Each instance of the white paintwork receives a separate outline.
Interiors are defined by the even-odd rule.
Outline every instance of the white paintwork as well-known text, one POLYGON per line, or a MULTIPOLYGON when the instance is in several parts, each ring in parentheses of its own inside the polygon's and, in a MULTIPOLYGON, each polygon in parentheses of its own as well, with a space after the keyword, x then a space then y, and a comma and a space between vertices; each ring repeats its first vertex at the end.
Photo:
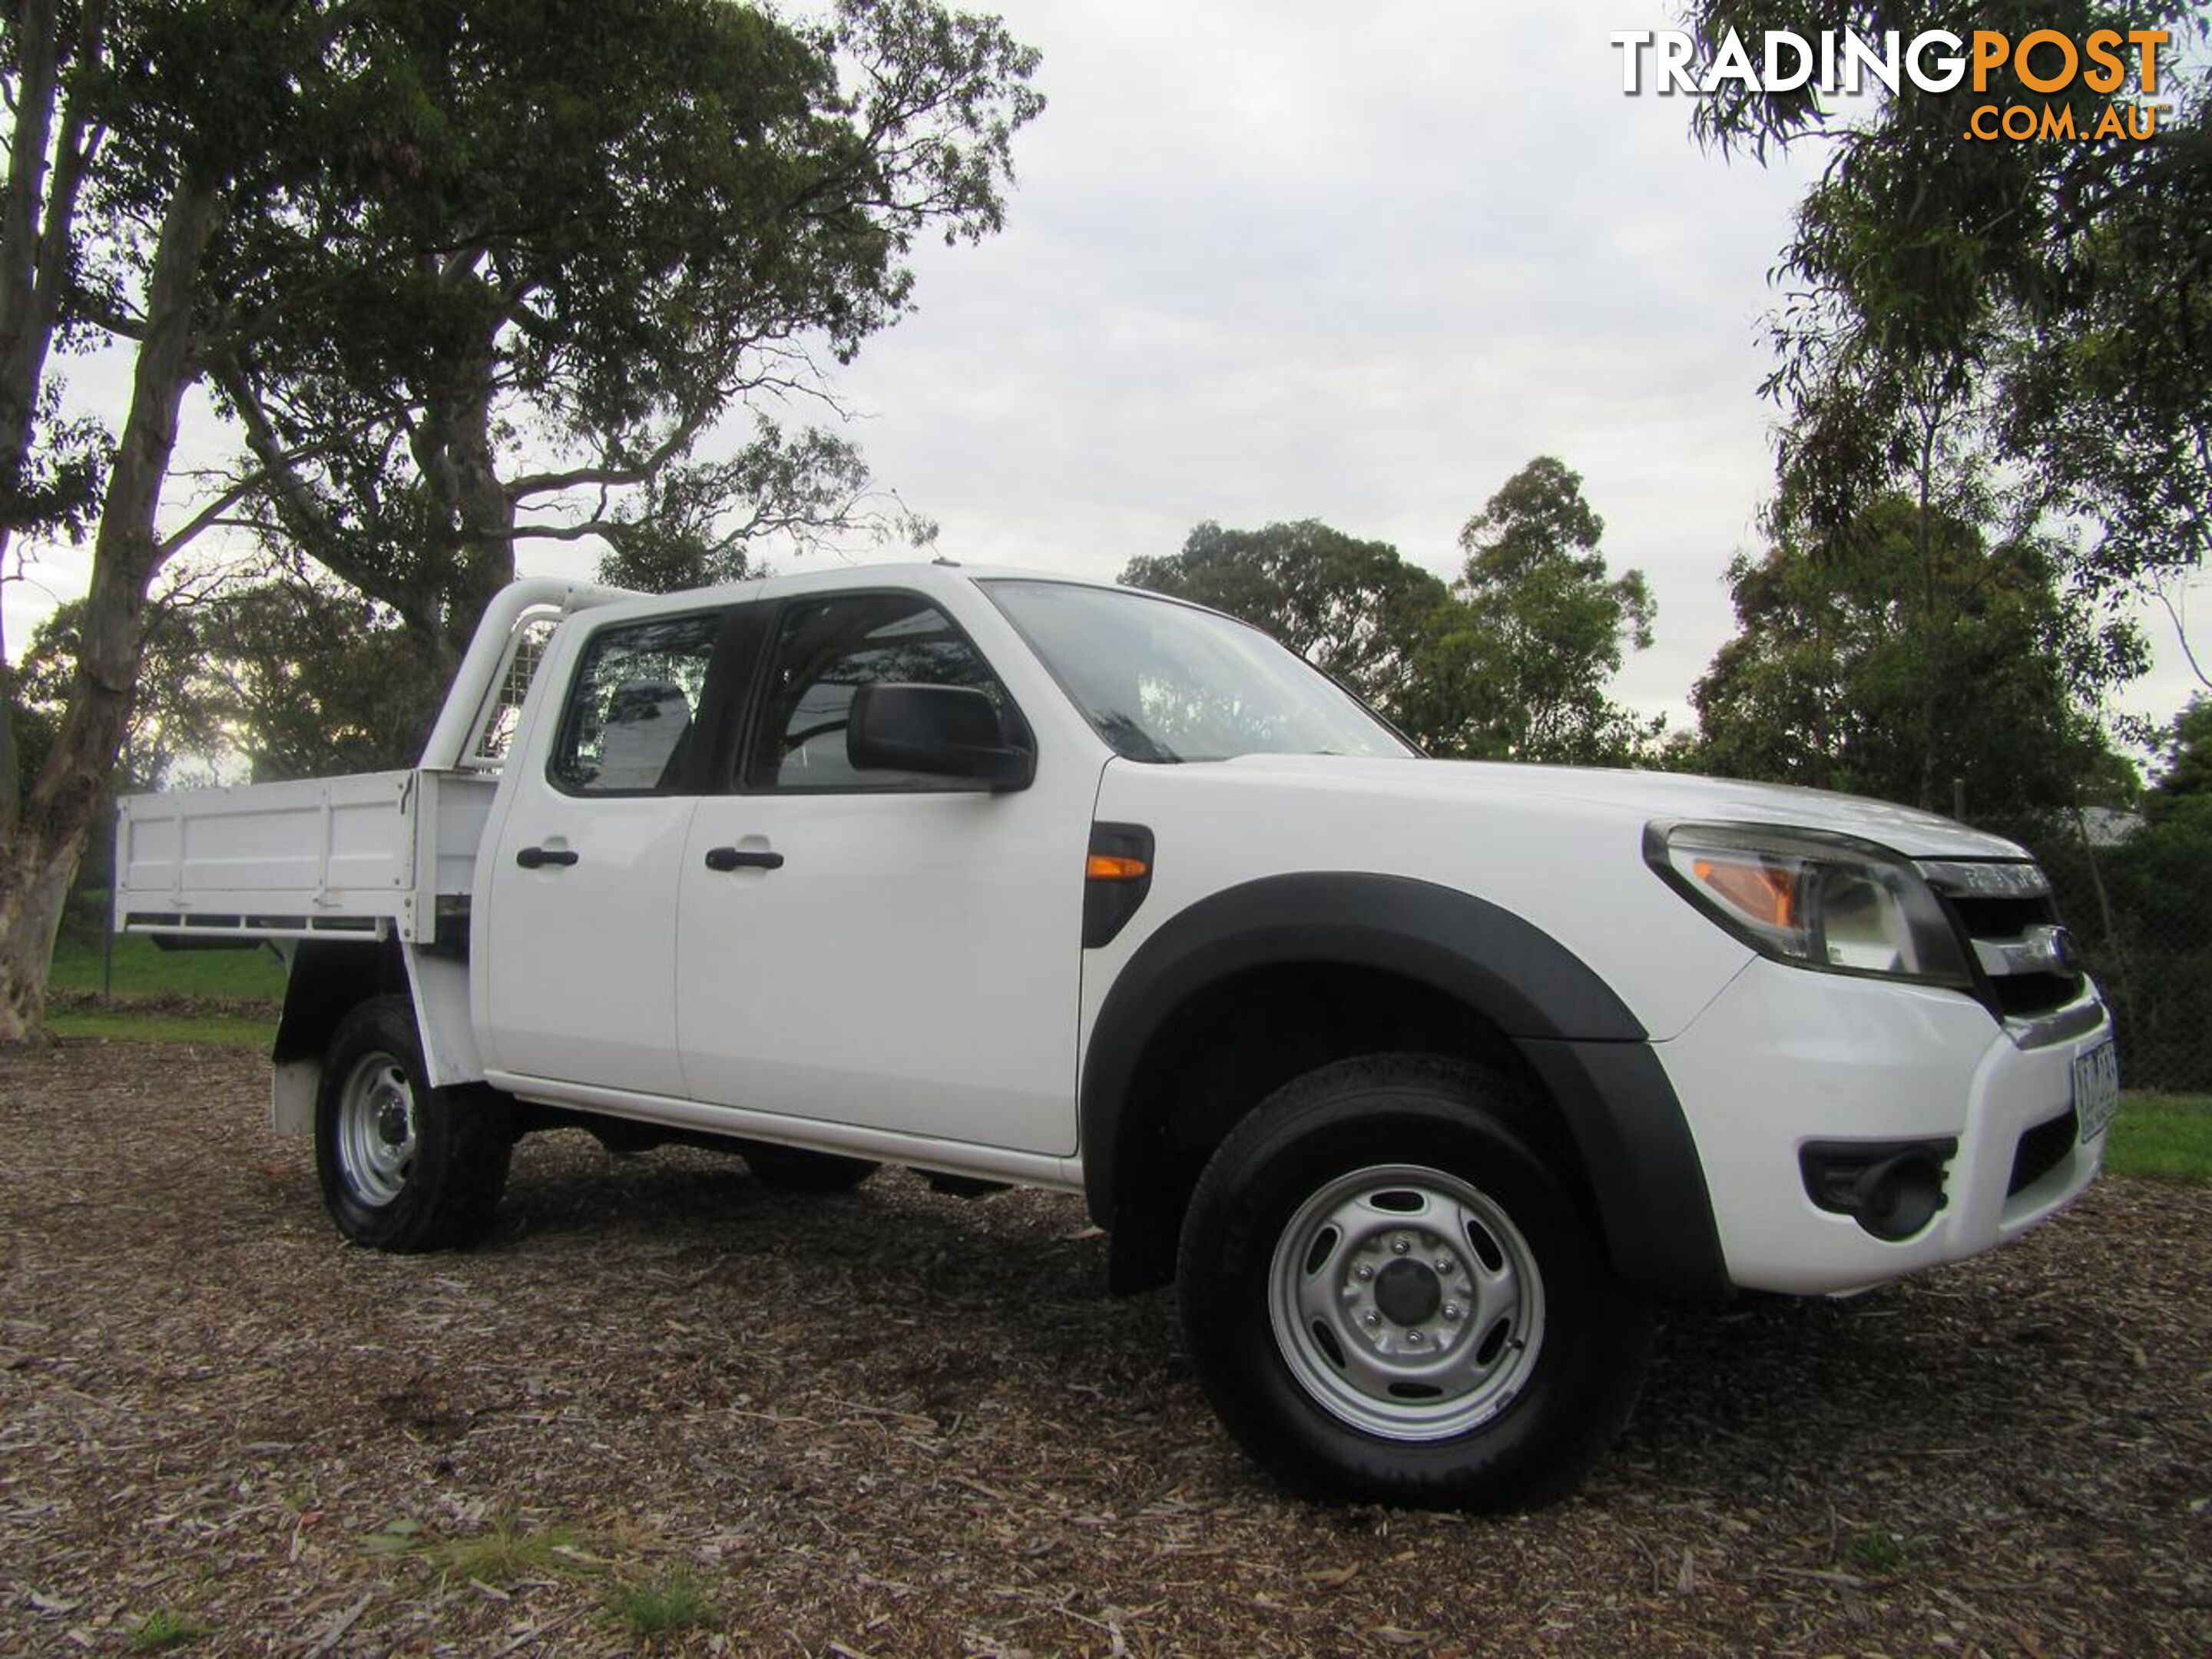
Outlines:
POLYGON ((151 931, 130 919, 148 913, 241 919, 225 929, 270 937, 305 935, 319 921, 349 919, 389 923, 401 918, 414 886, 414 772, 402 770, 321 780, 211 788, 126 797, 118 805, 115 909, 118 929, 151 931), (280 928, 246 928, 246 915, 282 915, 291 924, 280 928))
MULTIPOLYGON (((1152 896, 1121 935, 1089 966, 1085 984, 1086 1032, 1125 963, 1162 924, 1207 895, 1255 878, 1310 871, 1354 871, 1406 877, 1477 895, 1522 917, 1595 967, 1650 1033, 1664 1036, 1681 1029, 1752 955, 1749 949, 1693 913, 1644 862, 1641 836, 1654 811, 1626 803, 1547 793, 1547 769, 1422 761, 1253 757, 1206 765, 1157 766, 1115 759, 1098 793, 1098 817, 1151 825, 1161 847, 1152 896)), ((1631 795, 1644 779, 1622 773, 1620 782, 1631 795)))
POLYGON ((2112 1035, 2108 1018, 2076 1040, 2021 1050, 1969 999, 1946 991, 1808 972, 1759 958, 1693 1024, 1656 1053, 1687 1109, 1732 1281, 1746 1288, 1800 1293, 1844 1291, 1982 1252, 2049 1218, 2087 1188, 2100 1169, 2103 1139, 2081 1145, 2044 1179, 2008 1200, 2005 1192, 2021 1133, 2068 1109, 2074 1056, 2112 1035), (1960 1140, 1947 1180, 1949 1201, 1926 1231, 1900 1244, 1874 1240, 1847 1217, 1819 1210, 1806 1194, 1797 1164, 1798 1149, 1808 1140, 1949 1136, 1960 1140))
POLYGON ((1016 792, 770 793, 710 797, 700 802, 683 862, 677 951, 679 1039, 689 1094, 699 1101, 1062 1157, 1074 1153, 1084 860, 1103 750, 993 608, 968 582, 938 580, 874 584, 924 592, 946 609, 994 664, 1038 737, 1040 763, 1032 786, 1016 792), (703 865, 707 848, 729 846, 785 854, 782 868, 712 872, 703 865))
MULTIPOLYGON (((1158 767, 1115 759, 974 582, 1002 573, 920 565, 835 571, 666 599, 526 585, 502 599, 471 653, 419 771, 126 800, 118 912, 222 919, 234 930, 299 939, 348 921, 400 936, 437 1079, 483 1077, 528 1099, 692 1130, 742 1135, 997 1179, 1079 1187, 1074 1102, 1085 1044, 1107 995, 1146 938, 1189 905, 1261 877, 1316 871, 1396 875, 1475 895, 1521 917, 1593 968, 1643 1025, 1681 1101, 1706 1175, 1730 1277, 1746 1287, 1838 1291, 1989 1248, 2056 1211, 2094 1177, 2102 1143, 2086 1144, 2027 1193, 2003 1196, 2019 1132, 2065 1109, 2074 1057, 2110 1030, 2026 1049, 1963 994, 1788 968, 1758 957, 1697 912, 1646 866, 1642 837, 1653 821, 1765 823, 1850 834, 1916 858, 2021 859, 2011 843, 1888 804, 1710 779, 1589 770, 1291 756, 1158 767), (498 781, 453 772, 489 712, 510 624, 544 604, 591 605, 589 627, 802 594, 892 586, 923 592, 951 613, 989 658, 1037 734, 1037 779, 1024 792, 574 799, 546 783, 544 760, 586 627, 567 620, 552 638, 498 781), (1807 1139, 1957 1135, 1948 1208, 1911 1243, 1884 1244, 1806 1198, 1796 1158, 1807 1139), (1094 818, 1149 824, 1160 847, 1150 897, 1110 946, 1080 950, 1081 862, 1094 818), (469 966, 425 953, 440 904, 471 902, 469 966), (782 869, 708 872, 704 851, 726 845, 782 853, 782 869), (575 850, 576 866, 523 871, 514 855, 525 846, 575 850)), ((281 1066, 275 1097, 280 1127, 310 1126, 314 1067, 281 1066)))
POLYGON ((402 952, 417 1012, 417 1028, 431 1084, 444 1086, 473 1081, 483 1077, 485 1067, 477 1048, 469 1004, 467 964, 453 957, 410 948, 402 952))
POLYGON ((535 768, 517 780, 501 827, 486 844, 489 856, 476 937, 487 949, 489 998, 479 1023, 496 1036, 501 1067, 531 1076, 680 1095, 684 1090, 678 1047, 674 931, 682 855, 696 801, 690 798, 642 797, 584 801, 555 793, 535 768), (519 850, 532 846, 577 854, 576 865, 525 870, 515 863, 519 850))

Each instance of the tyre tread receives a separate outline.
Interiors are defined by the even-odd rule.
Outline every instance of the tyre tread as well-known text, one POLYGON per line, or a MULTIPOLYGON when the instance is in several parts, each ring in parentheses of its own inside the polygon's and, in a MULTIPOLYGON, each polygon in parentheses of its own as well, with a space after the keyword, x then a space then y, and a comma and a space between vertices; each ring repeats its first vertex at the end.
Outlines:
POLYGON ((1181 1241, 1177 1267, 1188 1347, 1212 1404, 1232 1436, 1283 1485, 1302 1495, 1493 1511, 1537 1508, 1569 1494, 1626 1426, 1639 1390, 1652 1323, 1649 1302, 1613 1275, 1579 1182, 1558 1150, 1542 1097, 1505 1073, 1437 1054, 1391 1052, 1332 1062, 1288 1083, 1236 1125, 1212 1156, 1194 1189, 1181 1241), (1573 1409, 1522 1395, 1506 1412, 1520 1414, 1522 1431, 1540 1411, 1537 1430, 1494 1447, 1492 1425, 1445 1445, 1466 1450, 1456 1458, 1430 1445, 1383 1442, 1327 1419, 1284 1371, 1277 1381, 1254 1367, 1282 1368, 1262 1315, 1256 1334, 1219 1300, 1231 1288, 1237 1230, 1224 1220, 1264 1184, 1267 1166, 1322 1137, 1348 1135, 1364 1121, 1382 1133, 1415 1137, 1425 1131, 1486 1138, 1541 1176, 1540 1205, 1559 1212, 1547 1224, 1569 1243, 1572 1259, 1547 1263, 1545 1272, 1574 1282, 1584 1304, 1572 1344, 1584 1353, 1581 1375, 1530 1385, 1568 1395, 1573 1409))
POLYGON ((397 1255, 463 1248, 480 1243, 492 1231, 510 1169, 515 1137, 510 1103, 505 1096, 481 1083, 434 1088, 428 1085, 411 999, 390 994, 364 1000, 341 1018, 326 1050, 315 1135, 319 1175, 327 1206, 341 1231, 356 1243, 397 1255), (436 1118, 435 1133, 444 1143, 434 1170, 416 1171, 392 1204, 374 1211, 351 1203, 331 1143, 333 1101, 356 1054, 372 1043, 396 1054, 408 1068, 420 1121, 436 1118))

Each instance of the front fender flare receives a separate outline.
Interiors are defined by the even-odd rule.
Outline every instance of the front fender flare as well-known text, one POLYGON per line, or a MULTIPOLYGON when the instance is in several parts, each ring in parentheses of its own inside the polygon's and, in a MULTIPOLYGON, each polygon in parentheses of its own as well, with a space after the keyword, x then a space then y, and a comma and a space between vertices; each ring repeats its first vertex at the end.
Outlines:
POLYGON ((1726 1275, 1702 1169, 1683 1112, 1639 1021, 1597 972, 1554 939, 1502 907, 1454 889, 1402 876, 1318 872, 1265 878, 1211 895, 1164 922, 1134 951, 1109 990, 1089 1036, 1080 1085, 1079 1121, 1087 1203, 1093 1219, 1109 1229, 1143 1201, 1132 1187, 1144 1150, 1128 1135, 1132 1087, 1149 1042, 1189 998, 1243 970, 1285 963, 1328 964, 1382 970, 1424 983, 1479 1014, 1513 1043, 1549 1091, 1581 1156, 1615 1267, 1628 1281, 1669 1295, 1706 1298, 1726 1292, 1726 1275))

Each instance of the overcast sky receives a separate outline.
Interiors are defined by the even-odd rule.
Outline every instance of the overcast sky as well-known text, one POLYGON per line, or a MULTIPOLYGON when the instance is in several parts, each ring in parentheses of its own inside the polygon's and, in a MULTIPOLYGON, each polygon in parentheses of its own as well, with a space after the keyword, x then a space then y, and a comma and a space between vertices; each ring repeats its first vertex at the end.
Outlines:
MULTIPOLYGON (((1759 400, 1771 268, 1814 157, 1761 169, 1698 152, 1680 99, 1623 95, 1613 30, 1671 27, 1665 6, 1645 0, 1552 0, 1543 6, 1239 0, 997 0, 1013 33, 1042 49, 1047 112, 1020 137, 1006 230, 980 246, 918 250, 918 313, 870 343, 836 381, 877 478, 939 526, 946 556, 1112 576, 1133 556, 1173 552, 1201 519, 1240 527, 1313 516, 1450 576, 1459 526, 1528 459, 1552 453, 1582 473, 1613 567, 1644 568, 1658 602, 1657 642, 1623 672, 1617 695, 1684 724, 1683 696, 1733 627, 1722 574, 1734 552, 1755 544, 1754 516, 1771 484, 1771 410, 1759 400)), ((10 654, 56 596, 82 590, 82 558, 62 554, 5 592, 10 654)), ((2189 682, 2160 622, 2160 669, 2128 702, 2161 719, 2185 700, 2189 682)), ((587 574, 587 549, 525 547, 525 574, 587 574)), ((212 459, 221 439, 203 425, 190 447, 212 459)), ((899 554, 855 544, 855 561, 899 554)))

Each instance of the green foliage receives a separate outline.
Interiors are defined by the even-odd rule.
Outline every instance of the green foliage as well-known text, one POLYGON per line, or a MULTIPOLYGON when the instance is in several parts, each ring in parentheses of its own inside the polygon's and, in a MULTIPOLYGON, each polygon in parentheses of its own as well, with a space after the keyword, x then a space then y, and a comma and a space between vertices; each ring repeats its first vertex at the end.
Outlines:
POLYGON ((518 538, 604 538, 612 575, 654 588, 741 574, 752 538, 847 521, 866 476, 849 443, 817 433, 788 435, 762 416, 731 458, 702 459, 698 447, 739 404, 824 392, 818 352, 842 362, 910 305, 909 247, 923 230, 973 240, 1000 226, 1014 132, 1042 106, 1027 83, 1037 60, 994 19, 950 12, 927 0, 843 0, 822 21, 800 24, 720 0, 492 0, 463 8, 430 3, 391 7, 353 103, 325 113, 346 171, 342 188, 300 204, 301 219, 264 218, 239 254, 241 287, 307 285, 327 302, 240 344, 219 362, 217 381, 266 478, 244 504, 271 543, 303 551, 393 612, 434 662, 456 658, 486 598, 512 574, 518 538))
POLYGON ((1236 532, 1210 522, 1196 526, 1178 555, 1133 560, 1121 580, 1202 603, 1252 623, 1325 670, 1436 756, 1604 763, 1626 761, 1656 736, 1660 721, 1644 726, 1605 698, 1603 684, 1620 667, 1625 649, 1648 647, 1654 608, 1640 571, 1611 579, 1598 546, 1604 526, 1582 496, 1580 477, 1551 457, 1538 457, 1509 480, 1462 531, 1463 575, 1453 586, 1405 560, 1389 544, 1357 539, 1312 520, 1236 532))
POLYGON ((2143 805, 2147 814, 2155 823, 2187 817, 2201 824, 2206 823, 2205 814, 2212 809, 2212 699, 2197 697, 2175 718, 2170 730, 2164 764, 2143 805))
POLYGON ((2163 1178, 2193 1185, 2212 1185, 2212 1097, 2130 1093, 2110 1131, 2105 1154, 2105 1167, 2111 1173, 2163 1178))
POLYGON ((574 1527, 559 1523, 535 1526, 512 1514, 501 1514, 483 1531, 460 1537, 438 1537, 410 1516, 393 1519, 364 1539, 364 1547, 374 1554, 416 1556, 430 1565, 442 1583, 481 1583, 496 1587, 598 1571, 603 1564, 582 1547, 580 1534, 574 1527))
POLYGON ((1990 544, 1976 525, 1890 492, 1838 534, 1798 526, 1757 561, 1740 555, 1729 571, 1739 627, 1690 695, 1700 722, 1703 765, 1723 775, 1838 789, 1948 811, 1959 794, 1976 815, 2072 807, 2085 799, 2124 798, 2129 775, 2076 696, 2077 684, 2098 681, 2106 651, 2128 648, 2057 586, 2054 550, 2033 539, 1990 544))
MULTIPOLYGON (((170 781, 173 768, 186 757, 208 756, 222 747, 220 720, 194 692, 209 672, 192 619, 185 607, 156 602, 147 609, 141 657, 142 669, 112 784, 118 790, 158 788, 170 781)), ((17 670, 18 686, 30 723, 25 729, 33 742, 58 728, 74 694, 88 600, 73 598, 56 608, 36 629, 17 670)))
POLYGON ((227 745, 246 757, 256 780, 309 777, 413 765, 446 690, 416 645, 383 607, 331 581, 282 578, 222 593, 185 619, 198 651, 196 670, 185 683, 197 726, 218 730, 227 745))
POLYGON ((2147 798, 2141 820, 2093 841, 2071 817, 1990 824, 2027 847, 2050 877, 2059 908, 2112 1008, 2118 1032, 2124 1076, 2133 1088, 2199 1091, 2212 1089, 2212 798, 2190 793, 2164 797, 2155 789, 2147 798))
POLYGON ((612 514, 600 532, 609 548, 597 569, 599 580, 622 587, 660 593, 757 576, 749 550, 760 538, 775 532, 804 543, 819 528, 851 521, 870 479, 859 452, 843 440, 816 430, 792 435, 762 419, 753 441, 728 460, 671 465, 640 487, 636 501, 612 514), (732 502, 748 503, 741 513, 732 513, 732 502))
POLYGON ((111 1007, 62 1006, 51 1010, 44 1029, 55 1038, 87 1041, 171 1043, 246 1050, 267 1054, 272 1051, 276 1028, 275 1017, 261 1019, 242 1015, 148 1012, 131 1004, 119 1003, 111 1007))
POLYGON ((1841 1553, 1841 1563, 1851 1571, 1881 1577, 1895 1574, 1905 1565, 1906 1552, 1901 1541, 1887 1530, 1877 1527, 1853 1534, 1844 1544, 1841 1553))
POLYGON ((212 1634, 212 1629, 184 1614, 163 1609, 149 1615, 131 1634, 130 1650, 135 1653, 150 1653, 165 1651, 195 1643, 212 1634))
MULTIPOLYGON (((257 781, 410 766, 445 688, 388 611, 331 580, 278 575, 267 580, 176 588, 149 610, 143 664, 116 781, 122 790, 159 788, 245 760, 257 781)), ((21 684, 33 720, 31 737, 58 722, 72 692, 85 600, 70 600, 40 625, 21 667, 21 684)))
POLYGON ((1643 723, 1606 697, 1604 688, 1630 649, 1648 649, 1656 609, 1643 574, 1634 568, 1612 578, 1600 549, 1604 524, 1582 495, 1581 477, 1555 458, 1537 457, 1510 478, 1463 529, 1459 541, 1467 560, 1449 604, 1432 615, 1417 658, 1417 688, 1407 710, 1413 726, 1437 752, 1475 757, 1620 764, 1657 736, 1661 722, 1643 723))
POLYGON ((636 1638, 646 1640, 714 1625, 718 1618, 715 1608, 688 1571, 679 1567, 648 1583, 617 1585, 608 1595, 609 1610, 636 1638))
POLYGON ((102 938, 66 939, 56 949, 51 985, 57 991, 99 992, 105 981, 118 1000, 182 998, 277 1003, 283 994, 286 970, 271 949, 162 951, 145 936, 125 935, 113 939, 111 955, 102 938))
POLYGON ((1203 604, 1257 625, 1389 716, 1402 714, 1411 692, 1415 651, 1431 616, 1448 599, 1443 581, 1406 561, 1386 543, 1356 539, 1316 520, 1271 524, 1257 531, 1227 530, 1211 521, 1195 526, 1178 555, 1134 559, 1121 574, 1121 581, 1203 604))
POLYGON ((1694 104, 1693 129, 1709 142, 1758 154, 1818 132, 1831 147, 1826 167, 1799 205, 1795 234, 1781 259, 1792 295, 1775 328, 1781 363, 1769 386, 1789 413, 1781 459, 1786 487, 1824 528, 1840 528, 1907 466, 1917 427, 1936 408, 1970 409, 1981 438, 2019 483, 2026 507, 2081 514, 2102 532, 2069 555, 2070 574, 2090 591, 2158 583, 2203 565, 2212 528, 2212 74, 2203 54, 2207 18, 2197 4, 2098 1, 1696 0, 1686 21, 1709 43, 1733 27, 1751 42, 1764 29, 1955 32, 2000 29, 2017 41, 2040 27, 2080 38, 2096 27, 2169 30, 2158 91, 2180 100, 2152 142, 1975 141, 1961 136, 1966 112, 1983 102, 2066 113, 2086 135, 2117 94, 2094 94, 2081 79, 2055 94, 2033 91, 2009 63, 1984 92, 1922 93, 1909 82, 1851 119, 1836 119, 1808 89, 1773 95, 1734 88, 1694 104))

